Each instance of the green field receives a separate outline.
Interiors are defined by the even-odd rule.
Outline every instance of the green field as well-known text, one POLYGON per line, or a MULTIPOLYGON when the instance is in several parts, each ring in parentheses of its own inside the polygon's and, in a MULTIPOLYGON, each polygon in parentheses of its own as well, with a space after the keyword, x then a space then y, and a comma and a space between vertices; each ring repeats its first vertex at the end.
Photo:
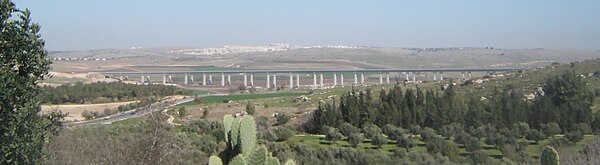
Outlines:
POLYGON ((197 90, 193 89, 195 90, 189 90, 188 89, 189 93, 188 95, 193 96, 197 95, 201 95, 208 94, 209 92, 205 90, 197 90))
MULTIPOLYGON (((301 92, 277 92, 275 93, 271 93, 249 94, 232 95, 220 96, 207 96, 202 98, 202 103, 208 104, 215 103, 223 103, 223 101, 228 100, 233 101, 240 100, 259 99, 266 98, 287 97, 299 96, 303 95, 307 95, 309 93, 301 92)), ((188 102, 190 103, 182 104, 182 106, 184 106, 198 104, 195 102, 188 102)))

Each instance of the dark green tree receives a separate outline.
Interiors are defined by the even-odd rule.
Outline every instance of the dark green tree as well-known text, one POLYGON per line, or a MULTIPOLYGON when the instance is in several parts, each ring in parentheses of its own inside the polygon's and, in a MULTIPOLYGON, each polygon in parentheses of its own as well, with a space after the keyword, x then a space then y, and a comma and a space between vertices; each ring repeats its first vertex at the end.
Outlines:
POLYGON ((41 109, 37 97, 40 92, 39 82, 48 76, 48 70, 51 62, 48 58, 47 52, 44 48, 44 42, 39 34, 40 29, 39 25, 31 21, 29 10, 20 10, 9 0, 0 0, 0 164, 41 164, 42 154, 42 148, 45 142, 49 140, 48 135, 52 133, 57 133, 61 125, 59 121, 65 115, 55 112, 43 116, 39 113, 41 109))
POLYGON ((348 137, 348 142, 352 147, 356 147, 358 144, 362 143, 365 139, 363 135, 359 133, 351 133, 348 137))
POLYGON ((377 147, 377 148, 381 148, 383 146, 381 145, 387 144, 387 138, 381 133, 379 133, 375 135, 371 138, 371 144, 377 147))

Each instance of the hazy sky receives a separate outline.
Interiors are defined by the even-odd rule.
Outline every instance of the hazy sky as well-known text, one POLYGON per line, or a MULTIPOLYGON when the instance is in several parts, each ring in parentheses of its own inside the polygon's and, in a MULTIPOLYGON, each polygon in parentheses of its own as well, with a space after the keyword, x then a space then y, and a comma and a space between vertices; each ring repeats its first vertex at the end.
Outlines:
POLYGON ((115 48, 126 48, 134 46, 149 47, 219 47, 225 45, 265 45, 271 43, 288 43, 292 45, 343 45, 401 47, 452 47, 456 46, 477 47, 489 46, 507 48, 573 48, 600 49, 600 0, 579 0, 575 1, 559 0, 426 0, 403 1, 399 0, 380 1, 328 0, 245 0, 241 1, 225 0, 70 0, 14 0, 18 8, 30 8, 33 19, 42 25, 42 36, 46 41, 48 50, 69 50, 115 48))

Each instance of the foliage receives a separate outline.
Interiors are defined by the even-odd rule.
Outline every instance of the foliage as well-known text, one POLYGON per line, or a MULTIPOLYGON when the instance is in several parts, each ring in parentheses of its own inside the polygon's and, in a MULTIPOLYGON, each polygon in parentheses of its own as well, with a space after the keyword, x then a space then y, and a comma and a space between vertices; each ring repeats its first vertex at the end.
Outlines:
POLYGON ((397 141, 396 145, 399 147, 405 148, 407 153, 408 151, 409 153, 409 149, 415 146, 416 144, 412 138, 407 136, 400 136, 402 137, 397 137, 397 141))
POLYGON ((39 100, 36 96, 41 92, 38 83, 48 77, 48 70, 51 62, 48 57, 48 53, 44 48, 45 43, 39 34, 40 29, 40 25, 32 22, 29 10, 20 10, 9 0, 1 0, 0 3, 0 164, 41 164, 42 152, 43 145, 49 140, 47 135, 58 133, 61 125, 60 121, 65 115, 59 112, 54 112, 43 115, 38 114, 41 110, 39 100))
POLYGON ((245 111, 250 115, 254 115, 256 110, 254 104, 253 104, 250 102, 248 102, 246 106, 246 107, 245 111))
POLYGON ((556 123, 548 123, 546 124, 542 124, 541 126, 543 131, 545 135, 545 136, 550 137, 554 137, 554 135, 560 134, 562 131, 558 124, 556 123))
POLYGON ((291 114, 290 114, 286 112, 279 112, 277 116, 277 125, 283 125, 287 123, 292 117, 291 114))
POLYGON ((87 84, 80 82, 73 84, 65 84, 57 87, 45 86, 43 88, 44 92, 40 93, 38 97, 44 103, 58 104, 71 103, 81 104, 114 102, 119 101, 126 101, 139 100, 145 97, 156 97, 161 98, 165 96, 180 94, 184 94, 184 91, 173 86, 155 85, 138 85, 119 82, 99 82, 87 84))
POLYGON ((349 137, 351 134, 356 133, 360 133, 360 129, 359 129, 351 124, 349 123, 344 123, 339 127, 339 131, 345 136, 349 137))
POLYGON ((363 135, 359 133, 353 132, 354 133, 349 133, 351 134, 347 136, 348 138, 348 143, 353 147, 357 147, 358 144, 362 143, 365 139, 363 135))
POLYGON ((371 144, 375 146, 377 146, 377 148, 381 148, 383 146, 381 145, 387 144, 388 141, 386 137, 381 133, 374 135, 371 139, 371 144))
POLYGON ((540 131, 536 129, 531 129, 529 133, 527 134, 526 138, 527 140, 531 140, 535 141, 536 145, 541 139, 542 141, 545 137, 545 135, 540 131))
POLYGON ((541 155, 540 156, 540 160, 542 165, 559 165, 560 161, 559 160, 559 155, 555 149, 553 147, 547 146, 543 151, 541 155))
POLYGON ((337 144, 335 143, 343 138, 343 135, 339 132, 337 128, 331 127, 326 127, 327 131, 327 133, 325 135, 325 139, 328 140, 332 141, 333 144, 337 144))
POLYGON ((179 117, 185 117, 187 114, 187 109, 186 111, 185 107, 181 106, 183 107, 179 107, 177 110, 177 114, 178 112, 179 117))

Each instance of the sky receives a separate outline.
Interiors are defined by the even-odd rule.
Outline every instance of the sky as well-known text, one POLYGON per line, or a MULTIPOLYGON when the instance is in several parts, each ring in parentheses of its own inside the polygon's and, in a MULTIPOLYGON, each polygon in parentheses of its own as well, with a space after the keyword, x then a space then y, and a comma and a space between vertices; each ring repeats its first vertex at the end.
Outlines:
POLYGON ((320 45, 340 45, 394 47, 484 47, 488 46, 500 48, 600 49, 600 0, 580 0, 576 1, 556 0, 416 0, 408 1, 394 0, 256 0, 84 0, 13 0, 19 9, 31 9, 33 21, 42 25, 41 35, 46 42, 46 48, 51 51, 66 50, 82 50, 139 47, 220 47, 226 45, 266 45, 270 43, 286 43, 305 46, 320 45))

